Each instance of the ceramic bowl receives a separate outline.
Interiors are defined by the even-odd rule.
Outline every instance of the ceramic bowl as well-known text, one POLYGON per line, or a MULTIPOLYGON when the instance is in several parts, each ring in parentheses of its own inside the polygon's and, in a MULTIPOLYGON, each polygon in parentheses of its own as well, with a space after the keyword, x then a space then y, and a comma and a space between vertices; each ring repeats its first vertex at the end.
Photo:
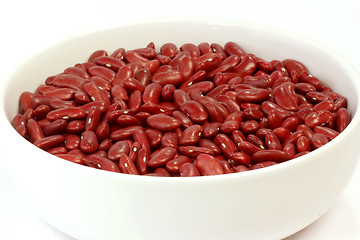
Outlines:
POLYGON ((0 91, 1 144, 3 157, 15 185, 20 191, 26 203, 44 220, 61 231, 77 239, 132 239, 158 239, 207 239, 281 239, 302 229, 316 220, 332 206, 347 184, 356 166, 359 155, 357 140, 360 127, 360 112, 359 108, 360 78, 357 72, 343 59, 322 45, 292 33, 286 32, 267 26, 229 20, 197 19, 162 19, 119 24, 118 26, 81 34, 59 42, 31 56, 14 70, 12 75, 4 81, 0 91), (318 77, 322 82, 347 98, 352 121, 340 135, 324 146, 302 157, 270 167, 247 172, 215 176, 180 178, 167 178, 129 175, 109 172, 82 166, 57 158, 33 146, 13 129, 10 122, 18 109, 18 99, 22 91, 33 91, 49 76, 60 72, 67 67, 86 60, 92 51, 104 49, 110 52, 120 47, 131 49, 145 46, 152 41, 157 46, 170 41, 178 45, 189 42, 198 43, 205 42, 224 44, 233 40, 246 50, 267 60, 292 58, 304 63, 312 74, 318 77))

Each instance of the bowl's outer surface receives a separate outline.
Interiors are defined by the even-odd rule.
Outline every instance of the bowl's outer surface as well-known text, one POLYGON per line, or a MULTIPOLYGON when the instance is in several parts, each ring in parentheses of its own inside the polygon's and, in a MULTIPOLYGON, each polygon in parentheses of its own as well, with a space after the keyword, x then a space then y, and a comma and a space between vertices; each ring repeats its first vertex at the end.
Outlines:
POLYGON ((330 208, 348 182, 355 168, 358 158, 356 134, 359 130, 359 107, 360 79, 355 70, 335 54, 319 45, 298 36, 261 26, 230 21, 176 20, 172 21, 146 22, 121 26, 78 36, 55 45, 34 56, 17 69, 1 89, 1 120, 2 132, 6 137, 2 139, 3 154, 14 182, 18 186, 26 200, 38 215, 58 229, 78 239, 229 239, 278 239, 288 236, 310 224, 330 208), (186 178, 161 178, 141 176, 132 176, 107 172, 76 165, 50 155, 36 148, 18 135, 9 123, 16 112, 20 93, 26 90, 32 91, 48 77, 61 72, 67 67, 86 60, 90 53, 99 49, 104 49, 110 52, 120 47, 128 49, 145 47, 151 40, 159 47, 162 43, 171 42, 180 45, 187 42, 198 43, 205 41, 223 44, 228 41, 236 41, 246 50, 267 60, 291 58, 299 60, 307 65, 312 73, 335 90, 348 98, 349 108, 353 115, 353 120, 345 131, 324 147, 300 158, 268 168, 245 173, 208 177, 186 178))

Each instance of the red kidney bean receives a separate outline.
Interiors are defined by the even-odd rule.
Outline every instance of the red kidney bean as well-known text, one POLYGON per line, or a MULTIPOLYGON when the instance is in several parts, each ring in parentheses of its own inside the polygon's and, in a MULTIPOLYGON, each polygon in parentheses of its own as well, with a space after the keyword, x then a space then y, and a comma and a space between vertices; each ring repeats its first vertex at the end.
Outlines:
POLYGON ((253 134, 248 134, 250 135, 247 135, 246 139, 248 142, 253 144, 261 149, 266 149, 265 143, 258 137, 257 136, 253 134))
POLYGON ((111 83, 103 78, 102 78, 98 76, 92 76, 90 80, 95 83, 95 84, 99 86, 99 88, 108 92, 110 92, 112 87, 111 83))
POLYGON ((80 147, 80 137, 78 135, 74 134, 64 134, 65 140, 64 139, 65 148, 70 151, 75 149, 79 149, 80 147))
POLYGON ((51 84, 54 86, 62 88, 70 88, 76 90, 80 89, 81 86, 85 79, 82 78, 74 75, 68 74, 58 74, 54 79, 53 83, 51 84))
POLYGON ((208 139, 200 139, 198 143, 198 146, 202 148, 207 148, 211 150, 214 154, 215 155, 219 155, 221 154, 221 150, 212 140, 208 139))
POLYGON ((238 147, 240 147, 240 143, 247 140, 246 139, 246 138, 244 134, 239 130, 234 130, 231 135, 231 139, 232 139, 235 145, 239 151, 242 150, 238 147))
POLYGON ((99 169, 105 170, 107 171, 120 173, 121 172, 117 164, 105 157, 97 155, 92 155, 87 158, 90 163, 94 166, 99 169))
POLYGON ((174 132, 166 132, 161 139, 162 148, 163 147, 167 147, 178 148, 178 143, 179 139, 178 135, 174 132))
POLYGON ((186 128, 187 128, 193 125, 193 123, 188 116, 184 113, 180 111, 175 111, 172 113, 172 117, 173 117, 181 122, 181 126, 182 126, 186 128))
POLYGON ((184 130, 181 135, 179 139, 179 144, 182 145, 196 145, 200 139, 202 134, 203 129, 202 126, 198 125, 192 125, 184 130))
POLYGON ((309 92, 306 94, 306 98, 310 103, 315 104, 325 101, 329 101, 332 102, 333 100, 327 95, 321 92, 309 92))
POLYGON ((350 121, 350 115, 346 108, 341 108, 337 111, 336 118, 336 130, 339 132, 341 132, 349 125, 350 121))
POLYGON ((46 105, 41 105, 37 107, 34 111, 34 116, 37 121, 41 120, 46 118, 47 113, 48 113, 53 109, 50 106, 46 105))
POLYGON ((328 143, 328 139, 325 134, 319 133, 314 133, 310 141, 311 141, 311 144, 314 149, 315 149, 319 148, 327 143, 328 143))
POLYGON ((290 111, 294 111, 298 110, 298 99, 296 95, 295 94, 295 85, 292 83, 286 82, 275 88, 273 94, 275 102, 280 106, 285 109, 290 111))
POLYGON ((298 152, 311 151, 311 143, 309 139, 305 136, 301 136, 297 139, 296 144, 296 148, 298 152))
POLYGON ((239 150, 244 152, 251 156, 256 152, 261 151, 262 149, 255 145, 247 141, 242 141, 238 143, 238 148, 239 150))
POLYGON ((95 102, 98 101, 102 101, 106 103, 108 105, 110 105, 110 101, 109 97, 105 92, 104 90, 103 90, 94 82, 86 80, 87 81, 84 81, 82 85, 81 85, 84 92, 85 92, 90 96, 91 100, 95 102))
POLYGON ((101 150, 107 152, 108 152, 108 151, 112 145, 112 143, 110 139, 105 139, 101 142, 100 142, 99 146, 99 150, 101 150))
MULTIPOLYGON (((243 78, 243 82, 244 84, 248 84, 255 87, 260 88, 266 88, 270 87, 270 75, 266 75, 254 76, 249 75, 244 77, 243 78)), ((275 88, 277 83, 281 80, 279 78, 272 86, 272 88, 275 88)), ((291 81, 290 79, 285 79, 287 80, 282 82, 291 81)))
POLYGON ((160 54, 167 56, 171 58, 175 57, 178 52, 178 49, 176 45, 172 43, 167 43, 163 44, 160 48, 160 54))
POLYGON ((137 52, 133 50, 129 50, 124 53, 124 61, 130 64, 138 64, 142 67, 150 60, 148 59, 137 52))
POLYGON ((273 131, 277 137, 278 137, 280 141, 283 141, 287 139, 291 136, 292 133, 287 129, 283 127, 280 127, 273 129, 273 131))
POLYGON ((335 106, 334 102, 332 101, 327 100, 323 101, 315 105, 313 109, 315 110, 313 111, 321 111, 325 110, 330 111, 330 112, 334 110, 335 106))
POLYGON ((299 81, 303 83, 308 83, 312 85, 316 88, 317 91, 321 91, 322 89, 322 85, 319 79, 318 79, 310 74, 306 71, 303 72, 303 73, 299 75, 299 81))
POLYGON ((82 165, 85 165, 85 159, 83 157, 74 155, 66 154, 56 154, 56 156, 71 162, 82 165))
POLYGON ((138 152, 137 156, 136 154, 135 165, 139 174, 142 175, 147 174, 147 165, 149 158, 149 156, 146 150, 144 149, 140 149, 138 152))
POLYGON ((281 150, 282 148, 281 142, 280 141, 276 134, 272 131, 269 131, 265 133, 265 143, 268 149, 273 150, 281 150))
POLYGON ((114 161, 116 161, 120 159, 121 155, 128 155, 130 151, 130 147, 128 142, 123 140, 124 141, 120 141, 116 142, 109 148, 107 157, 111 160, 114 161))
POLYGON ((133 161, 131 161, 129 157, 126 155, 122 154, 119 160, 119 167, 122 173, 135 175, 139 175, 139 172, 138 172, 136 167, 133 161))
POLYGON ((181 123, 180 121, 172 117, 165 114, 156 114, 147 118, 147 123, 149 126, 162 132, 166 132, 175 130, 176 128, 180 127, 181 123))
POLYGON ((237 101, 242 103, 244 102, 257 103, 266 100, 269 96, 269 92, 265 89, 255 88, 251 88, 253 89, 247 89, 241 90, 237 93, 236 98, 237 101))
POLYGON ((244 118, 246 118, 248 120, 259 120, 264 117, 265 117, 263 112, 261 110, 254 108, 248 108, 244 110, 243 113, 244 118))
POLYGON ((330 140, 334 139, 335 137, 339 135, 339 132, 335 130, 328 127, 322 126, 316 126, 314 127, 314 131, 315 133, 319 133, 323 134, 330 140))
POLYGON ((223 168, 222 167, 218 160, 212 156, 207 154, 200 154, 196 159, 196 166, 201 174, 201 175, 205 176, 216 175, 224 174, 223 168))
POLYGON ((11 123, 14 128, 21 136, 25 138, 27 135, 27 131, 26 122, 22 114, 16 114, 14 118, 13 118, 11 123))
POLYGON ((156 154, 149 159, 148 164, 149 167, 159 167, 163 166, 169 161, 174 158, 175 154, 176 156, 177 151, 175 148, 169 147, 164 147, 156 154))
POLYGON ((261 150, 263 151, 258 151, 253 154, 252 157, 252 161, 256 163, 258 163, 268 161, 273 161, 279 163, 286 161, 291 159, 291 157, 286 153, 280 150, 261 150))
POLYGON ((223 172, 223 174, 227 174, 234 173, 235 171, 232 167, 228 161, 224 160, 218 160, 218 161, 222 168, 223 172))
POLYGON ((193 163, 186 163, 182 164, 179 170, 180 176, 183 177, 187 177, 200 176, 199 170, 196 167, 193 163))
POLYGON ((42 129, 41 128, 37 122, 33 119, 29 119, 26 124, 27 131, 31 140, 31 141, 35 142, 39 140, 44 138, 45 136, 42 129))
POLYGON ((316 90, 315 86, 312 85, 308 83, 296 83, 295 86, 295 91, 300 94, 305 95, 309 92, 315 92, 316 90))
POLYGON ((250 166, 251 162, 251 156, 249 155, 244 152, 236 152, 232 154, 230 159, 229 161, 232 165, 236 166, 241 165, 250 166))
POLYGON ((221 124, 222 123, 216 122, 211 122, 213 123, 206 122, 203 126, 203 132, 202 136, 205 138, 211 138, 215 137, 220 130, 221 124))
POLYGON ((191 100, 190 96, 183 90, 178 89, 173 92, 173 98, 175 103, 178 108, 182 107, 180 106, 182 105, 186 102, 191 100))
POLYGON ((92 131, 84 131, 81 135, 80 148, 83 152, 88 153, 92 153, 98 150, 98 140, 96 134, 92 131))
POLYGON ((125 65, 125 62, 121 61, 121 60, 111 56, 101 56, 94 59, 94 63, 99 66, 105 67, 110 69, 115 72, 117 72, 120 68, 121 67, 125 65))
POLYGON ((76 92, 74 94, 74 101, 79 104, 83 104, 90 103, 91 101, 91 100, 88 94, 81 90, 76 90, 76 92))
POLYGON ((257 67, 257 60, 253 57, 250 55, 245 55, 242 59, 240 63, 235 67, 235 72, 239 74, 240 77, 242 77, 253 74, 255 71, 257 67))
POLYGON ((138 129, 142 129, 142 127, 140 126, 130 126, 128 127, 117 129, 113 131, 110 130, 110 139, 113 141, 117 141, 129 139, 133 134, 134 130, 138 129))
POLYGON ((192 58, 196 58, 200 56, 201 54, 199 48, 195 44, 191 43, 187 43, 183 44, 180 48, 180 51, 184 52, 188 52, 191 56, 192 58))
POLYGON ((238 105, 236 101, 225 95, 221 95, 217 97, 216 100, 224 106, 230 114, 241 110, 239 105, 238 105))
POLYGON ((45 150, 47 152, 53 155, 61 154, 65 154, 67 153, 67 149, 65 147, 61 146, 57 147, 56 147, 45 150))
POLYGON ((35 94, 30 92, 26 91, 20 95, 19 103, 20 101, 20 108, 19 112, 23 114, 23 112, 24 114, 27 110, 32 108, 31 103, 32 99, 34 95, 35 94))
POLYGON ((123 48, 119 48, 115 50, 110 56, 117 59, 122 59, 125 52, 125 49, 123 48))
POLYGON ((247 167, 243 165, 239 165, 234 167, 235 172, 242 172, 249 171, 249 167, 248 169, 247 167))
POLYGON ((240 59, 243 59, 245 57, 246 53, 239 45, 234 42, 227 42, 226 44, 225 42, 224 48, 225 52, 229 55, 236 55, 240 57, 240 59))
POLYGON ((141 92, 142 93, 143 93, 145 88, 143 84, 134 78, 130 78, 126 79, 126 80, 123 85, 124 86, 126 90, 130 91, 134 91, 137 90, 141 92))
POLYGON ((242 124, 240 125, 240 129, 244 134, 248 134, 255 133, 260 127, 259 123, 257 121, 253 120, 249 120, 242 122, 242 124))
POLYGON ((334 119, 334 114, 329 111, 324 110, 326 111, 313 112, 306 116, 304 120, 305 124, 311 128, 313 128, 316 126, 322 125, 323 124, 328 123, 334 119))
POLYGON ((199 43, 198 47, 200 51, 201 55, 203 55, 209 53, 213 53, 213 51, 209 43, 205 42, 200 42, 202 43, 199 43))
POLYGON ((179 156, 174 158, 166 163, 166 169, 171 173, 179 173, 179 171, 182 165, 186 163, 192 163, 192 160, 190 158, 186 156, 181 155, 179 156))
POLYGON ((203 71, 209 72, 219 66, 222 60, 221 56, 220 55, 216 53, 210 52, 211 53, 206 53, 195 59, 195 71, 200 71, 205 70, 203 71))
POLYGON ((334 105, 335 105, 333 111, 333 112, 337 112, 340 108, 346 108, 347 106, 347 99, 344 97, 340 96, 339 98, 335 100, 334 105))
POLYGON ((162 91, 162 87, 160 84, 156 83, 151 83, 145 87, 144 92, 142 96, 143 103, 153 103, 158 104, 159 102, 160 96, 162 91))
MULTIPOLYGON (((214 84, 210 81, 200 81, 202 82, 195 83, 189 86, 184 89, 185 92, 190 95, 191 92, 195 90, 199 90, 200 93, 206 93, 210 91, 214 88, 214 84)), ((197 99, 192 99, 195 100, 197 99)))
POLYGON ((289 72, 293 71, 293 70, 299 75, 303 74, 302 73, 307 71, 307 69, 303 64, 298 61, 291 59, 286 59, 282 61, 282 62, 284 66, 287 70, 289 72))
POLYGON ((161 132, 155 129, 146 129, 145 132, 147 136, 150 146, 151 147, 153 148, 159 145, 161 141, 161 139, 163 135, 161 132))
POLYGON ((47 150, 52 148, 57 147, 63 143, 65 139, 64 136, 60 135, 51 135, 53 136, 49 136, 36 140, 33 144, 39 148, 44 149, 42 150, 47 150))
POLYGON ((66 130, 67 122, 66 120, 62 119, 57 119, 49 124, 45 127, 43 128, 43 132, 45 136, 55 135, 57 134, 61 134, 66 130))
POLYGON ((107 51, 103 50, 96 50, 96 51, 92 53, 88 59, 88 62, 94 63, 96 58, 100 57, 101 56, 108 56, 108 55, 107 51))
POLYGON ((63 119, 71 121, 72 120, 80 120, 85 118, 86 116, 86 112, 79 108, 73 107, 68 107, 70 108, 66 108, 58 109, 54 110, 48 113, 46 118, 51 121, 54 121, 58 119, 63 119))
POLYGON ((281 126, 287 129, 292 132, 294 132, 296 130, 300 123, 299 119, 295 117, 290 117, 286 119, 285 119, 281 126))
POLYGON ((68 122, 68 123, 66 127, 66 130, 67 132, 77 134, 81 132, 85 129, 85 122, 81 120, 75 120, 68 122))
POLYGON ((189 116, 193 123, 202 123, 207 120, 208 116, 208 114, 204 107, 199 103, 193 100, 189 100, 189 101, 183 103, 180 107, 181 111, 182 111, 189 116))
POLYGON ((45 151, 53 155, 62 154, 66 154, 68 152, 66 148, 62 146, 57 147, 51 148, 45 151))
POLYGON ((223 134, 218 134, 214 139, 214 143, 220 148, 222 152, 226 157, 230 158, 233 153, 237 152, 237 149, 234 143, 227 135, 223 134))
POLYGON ((214 155, 214 152, 210 149, 202 147, 192 146, 179 146, 178 151, 182 154, 187 156, 191 158, 195 158, 200 154, 205 154, 214 155))
POLYGON ((223 133, 228 134, 230 134, 235 130, 239 129, 239 125, 240 126, 238 122, 236 121, 224 121, 221 125, 220 129, 223 133))
POLYGON ((156 73, 152 76, 151 82, 152 81, 153 83, 157 83, 161 85, 162 86, 169 84, 177 85, 182 83, 184 78, 182 73, 176 70, 172 70, 164 72, 156 73))
POLYGON ((228 57, 227 54, 224 49, 220 44, 216 43, 213 43, 209 46, 212 48, 213 52, 219 54, 222 58, 223 60, 227 58, 228 57))
POLYGON ((253 165, 248 169, 251 170, 259 169, 271 166, 278 164, 277 162, 273 161, 265 161, 263 162, 257 163, 253 165))

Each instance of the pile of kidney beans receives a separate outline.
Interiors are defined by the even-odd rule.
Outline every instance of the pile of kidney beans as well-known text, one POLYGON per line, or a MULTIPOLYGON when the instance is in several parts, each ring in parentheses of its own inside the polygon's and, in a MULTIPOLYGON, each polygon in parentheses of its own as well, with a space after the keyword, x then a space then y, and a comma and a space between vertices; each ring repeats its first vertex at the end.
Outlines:
POLYGON ((92 53, 87 62, 75 64, 56 75, 48 77, 43 85, 39 86, 34 93, 26 91, 20 95, 20 112, 12 119, 12 124, 19 134, 38 147, 59 157, 75 163, 104 170, 128 174, 159 176, 194 176, 215 175, 246 171, 274 165, 308 153, 328 143, 347 127, 350 121, 350 116, 347 110, 347 99, 321 83, 319 79, 311 75, 303 64, 293 59, 267 61, 257 56, 247 53, 233 41, 223 45, 203 42, 199 44, 186 43, 179 47, 172 43, 163 44, 157 51, 153 42, 144 47, 132 50, 120 48, 109 54, 106 50, 98 50, 92 53))

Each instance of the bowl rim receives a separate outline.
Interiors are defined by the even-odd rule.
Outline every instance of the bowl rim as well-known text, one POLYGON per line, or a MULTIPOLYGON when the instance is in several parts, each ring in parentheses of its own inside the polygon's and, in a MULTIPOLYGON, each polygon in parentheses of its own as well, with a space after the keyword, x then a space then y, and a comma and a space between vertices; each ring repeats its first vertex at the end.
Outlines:
POLYGON ((319 155, 333 147, 339 142, 343 141, 344 138, 360 126, 360 97, 360 74, 347 60, 333 50, 321 43, 292 31, 283 29, 266 24, 262 24, 244 20, 223 18, 189 17, 185 18, 179 17, 156 17, 152 18, 141 18, 109 24, 85 29, 74 34, 71 34, 46 45, 25 57, 6 77, 6 81, 1 81, 1 95, 0 100, 1 112, 0 120, 2 128, 9 130, 9 134, 15 134, 16 141, 23 141, 27 144, 32 144, 18 134, 11 124, 11 119, 6 118, 5 107, 5 94, 12 78, 20 69, 23 64, 50 48, 69 40, 75 40, 80 37, 98 32, 109 31, 114 31, 118 28, 148 24, 167 24, 171 22, 186 24, 194 23, 221 27, 223 25, 229 25, 246 29, 253 29, 270 34, 279 35, 295 41, 304 43, 317 49, 323 54, 336 60, 346 72, 350 79, 358 79, 359 81, 350 81, 356 89, 357 106, 350 122, 346 129, 335 138, 324 146, 300 157, 268 167, 243 172, 211 176, 181 177, 161 177, 130 175, 100 170, 70 162, 48 153, 40 149, 33 145, 35 151, 57 162, 65 168, 71 168, 75 171, 81 171, 103 177, 141 182, 160 183, 176 183, 181 184, 190 182, 192 183, 220 181, 223 180, 232 181, 241 179, 245 181, 255 178, 259 175, 272 174, 283 171, 294 166, 302 165, 311 160, 313 156, 319 155))

